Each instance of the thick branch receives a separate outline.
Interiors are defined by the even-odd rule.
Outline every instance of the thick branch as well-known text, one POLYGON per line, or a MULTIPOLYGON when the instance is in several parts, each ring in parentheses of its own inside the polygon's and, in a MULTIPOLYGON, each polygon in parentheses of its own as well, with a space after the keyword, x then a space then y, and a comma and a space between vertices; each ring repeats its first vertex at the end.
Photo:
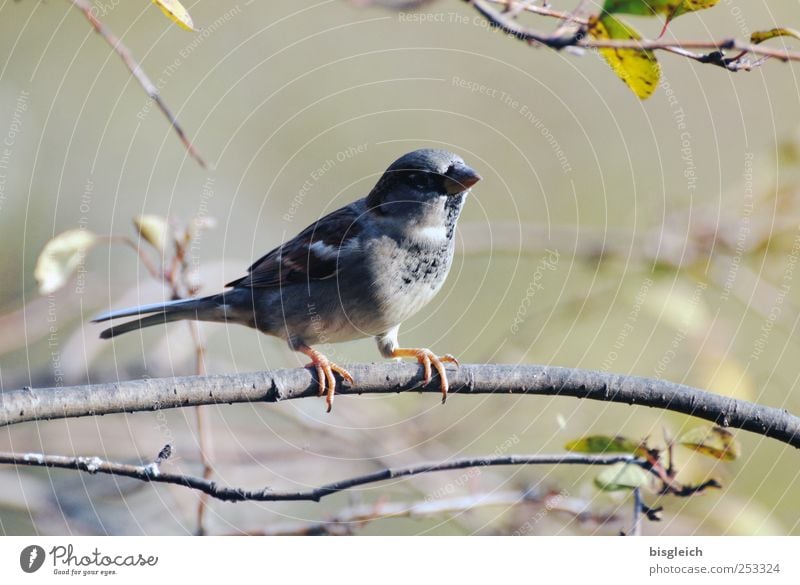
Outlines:
POLYGON ((198 490, 220 500, 233 502, 246 501, 319 501, 324 497, 356 487, 401 477, 407 477, 427 473, 490 466, 544 465, 610 465, 621 462, 640 462, 633 455, 588 455, 576 454, 554 455, 515 455, 466 458, 437 463, 424 464, 403 468, 387 469, 331 483, 307 491, 273 491, 269 487, 252 490, 221 486, 212 481, 194 476, 161 472, 158 461, 147 465, 133 465, 112 462, 95 457, 70 457, 57 455, 0 453, 0 464, 8 464, 68 469, 128 477, 147 482, 174 484, 198 490))
MULTIPOLYGON (((546 366, 510 365, 463 365, 447 369, 453 401, 462 399, 460 395, 499 394, 554 395, 641 405, 678 412, 708 420, 723 426, 740 428, 800 447, 800 419, 784 410, 759 405, 662 380, 602 372, 546 366)), ((292 399, 317 396, 319 386, 309 369, 286 369, 266 372, 137 380, 82 386, 39 389, 26 388, 0 394, 0 427, 23 422, 127 412, 147 411, 210 404, 264 402, 272 403, 292 399)), ((357 382, 353 388, 341 383, 336 389, 339 395, 396 393, 410 391, 440 393, 440 386, 437 377, 424 386, 421 366, 407 363, 347 365, 357 382)))

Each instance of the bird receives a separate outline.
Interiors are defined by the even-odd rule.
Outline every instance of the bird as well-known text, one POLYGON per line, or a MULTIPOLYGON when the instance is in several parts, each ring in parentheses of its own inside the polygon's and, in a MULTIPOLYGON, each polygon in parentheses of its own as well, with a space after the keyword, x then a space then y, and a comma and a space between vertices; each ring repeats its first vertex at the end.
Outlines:
POLYGON ((109 311, 94 318, 93 322, 139 317, 103 330, 99 336, 105 340, 145 327, 181 320, 191 320, 241 324, 285 340, 292 350, 305 354, 316 372, 320 397, 326 395, 327 412, 331 411, 337 384, 335 374, 354 385, 353 376, 312 346, 373 337, 383 358, 415 358, 423 366, 424 382, 430 383, 434 368, 440 379, 442 402, 446 401, 449 387, 444 363, 459 364, 451 354, 439 355, 427 348, 402 348, 398 342, 399 325, 423 309, 441 289, 453 262, 455 226, 471 189, 482 177, 459 156, 443 149, 423 148, 402 155, 387 168, 367 195, 324 216, 292 238, 254 262, 244 276, 228 283, 222 293, 109 311))

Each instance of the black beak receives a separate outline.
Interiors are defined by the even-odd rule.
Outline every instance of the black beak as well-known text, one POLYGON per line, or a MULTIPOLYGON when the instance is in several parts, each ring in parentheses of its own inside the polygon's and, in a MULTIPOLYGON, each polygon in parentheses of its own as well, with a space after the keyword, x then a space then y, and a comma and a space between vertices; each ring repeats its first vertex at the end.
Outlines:
POLYGON ((453 195, 461 193, 467 190, 483 178, 478 173, 465 164, 459 162, 451 165, 445 174, 444 186, 448 194, 453 195))

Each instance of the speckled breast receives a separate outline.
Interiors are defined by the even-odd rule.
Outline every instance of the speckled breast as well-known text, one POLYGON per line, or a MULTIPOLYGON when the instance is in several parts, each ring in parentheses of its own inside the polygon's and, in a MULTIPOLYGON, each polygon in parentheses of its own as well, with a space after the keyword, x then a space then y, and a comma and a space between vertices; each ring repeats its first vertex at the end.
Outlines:
POLYGON ((379 315, 381 328, 387 328, 400 323, 425 307, 441 289, 452 263, 454 247, 452 240, 447 239, 438 244, 407 242, 398 242, 390 238, 384 238, 375 244, 375 256, 379 270, 373 271, 373 285, 377 311, 379 315))

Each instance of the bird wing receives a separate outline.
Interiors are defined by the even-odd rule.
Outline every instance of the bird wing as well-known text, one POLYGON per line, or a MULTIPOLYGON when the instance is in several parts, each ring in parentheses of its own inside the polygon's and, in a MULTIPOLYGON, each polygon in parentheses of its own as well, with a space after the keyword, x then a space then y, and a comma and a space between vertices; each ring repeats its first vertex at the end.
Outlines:
POLYGON ((362 229, 358 221, 361 211, 352 203, 333 212, 307 227, 295 237, 262 257, 249 267, 247 275, 229 283, 225 286, 250 288, 267 287, 279 287, 287 284, 326 279, 335 276, 338 270, 338 260, 343 251, 358 245, 358 238, 362 229))

